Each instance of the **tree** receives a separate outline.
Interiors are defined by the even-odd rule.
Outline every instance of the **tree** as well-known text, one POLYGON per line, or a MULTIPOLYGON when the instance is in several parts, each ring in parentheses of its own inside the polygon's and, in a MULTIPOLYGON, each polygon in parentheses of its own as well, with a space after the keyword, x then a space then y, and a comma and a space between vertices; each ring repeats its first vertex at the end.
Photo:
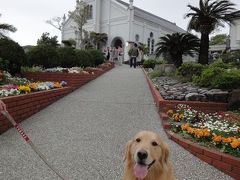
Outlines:
POLYGON ((65 20, 66 20, 65 13, 63 17, 64 18, 58 17, 52 18, 51 20, 47 20, 46 23, 49 24, 60 31, 62 30, 62 25, 65 20))
POLYGON ((25 53, 23 49, 19 44, 14 41, 7 38, 1 38, 0 41, 0 58, 1 58, 8 61, 9 62, 8 66, 9 70, 9 72, 13 75, 17 73, 20 73, 21 67, 23 65, 26 63, 26 57, 25 53))
POLYGON ((214 31, 217 27, 221 26, 224 27, 224 23, 228 23, 231 24, 233 19, 236 18, 240 17, 240 11, 239 11, 234 8, 235 4, 232 3, 228 0, 200 0, 199 3, 199 7, 195 7, 191 5, 188 5, 188 6, 192 12, 188 13, 186 16, 187 18, 191 18, 188 26, 188 30, 194 30, 201 33, 201 39, 199 57, 199 63, 204 64, 208 64, 209 39, 209 37, 210 33, 214 31))
POLYGON ((76 7, 75 11, 69 11, 69 17, 73 19, 76 24, 76 32, 78 33, 79 37, 79 42, 77 42, 77 47, 80 47, 78 48, 83 49, 83 27, 86 23, 89 16, 89 11, 87 9, 87 5, 84 1, 80 0, 76 0, 76 7))
POLYGON ((221 45, 226 44, 227 38, 228 38, 226 34, 220 34, 213 36, 210 40, 210 45, 221 45))
POLYGON ((43 33, 41 37, 39 37, 41 38, 37 40, 37 44, 40 45, 48 45, 56 48, 57 47, 59 46, 57 38, 58 38, 57 36, 49 37, 51 35, 47 32, 43 33))
POLYGON ((101 46, 106 45, 108 38, 108 37, 106 33, 102 33, 90 32, 90 41, 95 45, 96 49, 100 49, 101 46))
POLYGON ((195 36, 189 33, 176 33, 172 34, 168 34, 160 38, 158 43, 156 45, 157 47, 156 52, 156 56, 158 57, 162 54, 167 54, 170 56, 171 60, 174 64, 176 67, 180 67, 183 62, 182 56, 185 55, 189 55, 193 57, 194 56, 194 52, 198 51, 199 47, 199 39, 195 36))
POLYGON ((27 53, 27 57, 30 65, 32 66, 36 65, 38 66, 42 66, 45 68, 51 68, 62 65, 58 57, 57 48, 54 47, 50 45, 46 44, 40 44, 30 49, 27 53))
MULTIPOLYGON (((8 31, 12 32, 16 32, 18 30, 12 25, 10 25, 5 23, 1 24, 3 23, 0 23, 0 38, 6 37, 5 33, 8 31)), ((1 13, 0 16, 1 18, 1 13)))

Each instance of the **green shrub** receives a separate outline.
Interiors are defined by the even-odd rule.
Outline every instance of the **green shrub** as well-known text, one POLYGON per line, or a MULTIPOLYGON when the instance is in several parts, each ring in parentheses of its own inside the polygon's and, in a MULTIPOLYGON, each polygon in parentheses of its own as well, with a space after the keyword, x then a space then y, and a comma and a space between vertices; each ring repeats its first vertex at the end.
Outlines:
POLYGON ((201 86, 206 87, 212 87, 212 82, 217 78, 218 78, 219 75, 224 72, 224 69, 219 67, 212 67, 210 66, 204 70, 201 75, 202 76, 194 76, 193 81, 195 83, 196 83, 201 86))
POLYGON ((20 73, 22 64, 23 65, 26 64, 26 56, 24 51, 22 47, 17 43, 12 40, 5 38, 0 38, 0 57, 6 62, 1 62, 4 64, 5 68, 7 68, 8 68, 9 72, 13 75, 17 73, 20 73), (8 60, 9 64, 8 67, 6 67, 6 64, 8 60))
POLYGON ((68 68, 77 66, 78 64, 75 52, 73 48, 69 47, 66 47, 62 48, 58 48, 57 51, 59 59, 61 66, 61 67, 68 68))
POLYGON ((150 78, 152 78, 164 76, 164 73, 163 73, 158 70, 155 70, 149 73, 150 78))
POLYGON ((5 59, 0 58, 0 70, 7 71, 9 70, 9 61, 7 60, 3 60, 5 59))
POLYGON ((146 68, 150 68, 154 69, 154 68, 156 64, 156 60, 152 59, 148 59, 150 60, 145 60, 143 64, 143 67, 146 68))
POLYGON ((58 56, 57 49, 49 45, 39 45, 32 48, 27 52, 27 56, 29 63, 30 66, 42 66, 45 68, 50 68, 58 66, 61 66, 61 62, 59 60, 58 56))
POLYGON ((105 58, 102 52, 98 50, 94 49, 89 49, 88 51, 91 55, 95 66, 97 66, 103 63, 105 59, 105 58))
POLYGON ((177 73, 182 76, 185 77, 189 78, 191 81, 193 78, 193 76, 200 76, 205 68, 205 66, 201 64, 197 63, 184 63, 177 69, 177 73))
POLYGON ((240 50, 236 51, 235 51, 224 53, 226 54, 221 55, 221 57, 223 61, 223 62, 228 63, 234 63, 239 64, 240 60, 240 50))
POLYGON ((80 50, 76 49, 75 51, 76 55, 76 66, 83 67, 93 67, 94 65, 93 57, 92 56, 88 51, 84 50, 80 50))
POLYGON ((209 65, 206 69, 205 68, 200 76, 195 75, 194 77, 193 75, 193 82, 201 86, 206 87, 216 88, 225 89, 230 89, 239 88, 240 86, 240 70, 232 67, 231 65, 224 63, 220 61, 218 61, 214 63, 209 65))
POLYGON ((219 74, 219 76, 214 79, 212 83, 212 87, 216 88, 225 89, 229 89, 240 88, 240 70, 234 69, 228 69, 230 70, 225 70, 223 73, 219 74))

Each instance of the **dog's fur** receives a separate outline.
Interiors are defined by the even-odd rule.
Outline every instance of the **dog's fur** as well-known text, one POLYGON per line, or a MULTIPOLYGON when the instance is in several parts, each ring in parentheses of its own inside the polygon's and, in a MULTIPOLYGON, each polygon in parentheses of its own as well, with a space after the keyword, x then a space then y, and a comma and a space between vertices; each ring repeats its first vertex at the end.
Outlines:
POLYGON ((135 136, 133 140, 131 140, 127 143, 124 160, 125 162, 124 173, 123 180, 137 180, 137 179, 134 174, 134 166, 136 163, 136 154, 139 150, 143 150, 147 152, 148 156, 146 160, 146 164, 151 164, 149 163, 155 160, 154 164, 150 167, 148 171, 148 175, 143 179, 146 180, 175 180, 173 173, 171 162, 169 160, 169 150, 167 146, 161 139, 158 135, 152 132, 148 131, 142 131, 135 136), (151 143, 156 142, 155 146, 151 143), (140 142, 138 142, 139 140, 140 138, 140 142))

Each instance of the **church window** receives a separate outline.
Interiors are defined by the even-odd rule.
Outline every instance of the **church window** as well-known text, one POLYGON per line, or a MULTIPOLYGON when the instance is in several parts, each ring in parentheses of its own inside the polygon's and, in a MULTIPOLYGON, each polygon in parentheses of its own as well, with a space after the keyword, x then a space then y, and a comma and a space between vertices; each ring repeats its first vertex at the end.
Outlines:
POLYGON ((153 32, 150 33, 150 38, 153 38, 153 32))
POLYGON ((93 6, 92 5, 88 5, 87 4, 86 9, 87 20, 89 20, 93 18, 93 6))
POLYGON ((149 52, 150 52, 150 43, 151 41, 149 37, 148 40, 147 44, 149 52))
POLYGON ((151 54, 155 53, 154 52, 154 49, 155 43, 154 39, 152 39, 151 50, 151 54))
POLYGON ((139 34, 136 34, 135 37, 135 41, 138 42, 139 42, 140 36, 139 38, 139 34))

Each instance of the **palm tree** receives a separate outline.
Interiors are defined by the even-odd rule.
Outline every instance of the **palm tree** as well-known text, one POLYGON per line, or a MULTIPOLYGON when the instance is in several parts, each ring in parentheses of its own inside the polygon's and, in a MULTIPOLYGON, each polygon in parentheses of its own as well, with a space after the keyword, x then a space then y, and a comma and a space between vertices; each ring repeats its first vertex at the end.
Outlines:
POLYGON ((175 33, 173 34, 168 34, 160 38, 158 43, 156 44, 157 48, 156 51, 156 55, 158 58, 161 54, 165 55, 167 54, 169 55, 171 60, 175 65, 176 67, 180 67, 182 65, 183 61, 182 55, 189 55, 193 57, 194 56, 194 52, 198 51, 199 47, 199 39, 195 36, 189 33, 175 33))
MULTIPOLYGON (((6 31, 15 32, 17 30, 14 26, 7 24, 3 23, 5 24, 0 23, 0 38, 5 37, 6 37, 5 34, 6 31)), ((1 13, 0 16, 1 18, 1 13)))
POLYGON ((103 45, 106 45, 108 38, 107 34, 106 33, 102 33, 90 32, 90 36, 91 42, 95 45, 96 49, 101 49, 99 48, 103 45))
POLYGON ((234 8, 235 4, 232 3, 228 0, 200 0, 199 3, 199 7, 196 7, 189 5, 188 6, 192 12, 189 13, 185 16, 191 18, 188 26, 188 30, 194 30, 201 33, 200 51, 199 54, 199 63, 204 64, 208 64, 208 60, 209 40, 209 34, 214 31, 217 27, 221 26, 224 27, 224 23, 228 23, 229 24, 233 23, 233 19, 240 17, 240 11, 234 8))

